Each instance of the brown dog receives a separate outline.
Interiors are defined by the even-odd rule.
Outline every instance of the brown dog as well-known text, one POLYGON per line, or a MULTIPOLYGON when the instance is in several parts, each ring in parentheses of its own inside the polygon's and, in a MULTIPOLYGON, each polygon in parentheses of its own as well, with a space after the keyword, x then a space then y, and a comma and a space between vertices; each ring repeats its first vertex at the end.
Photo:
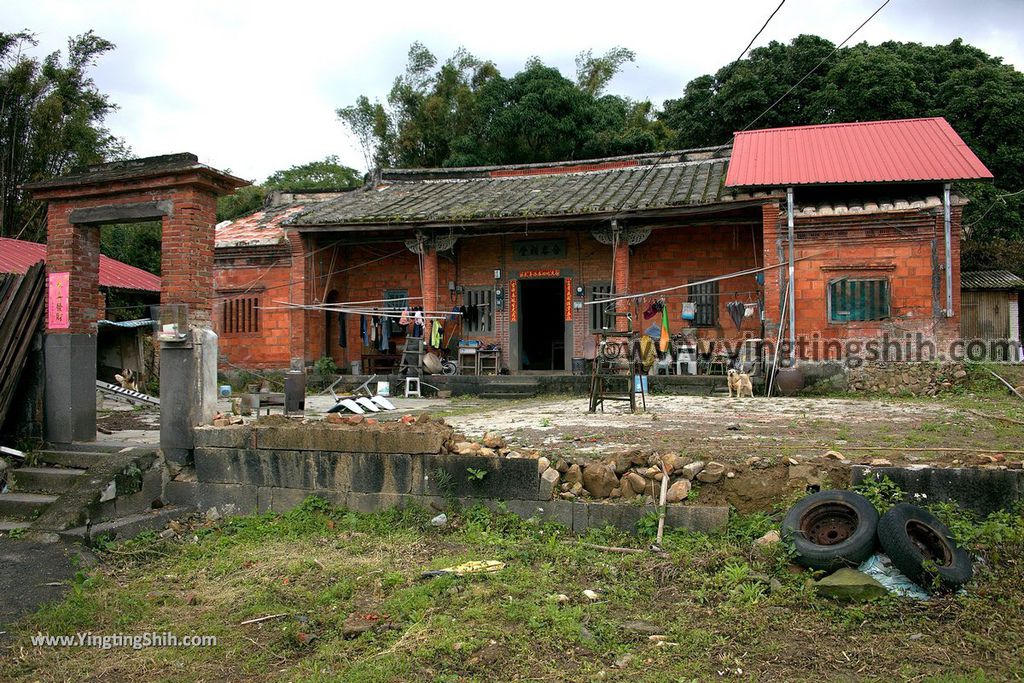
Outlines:
POLYGON ((746 373, 739 372, 735 369, 728 369, 728 386, 730 399, 733 396, 733 392, 736 391, 736 397, 743 397, 745 393, 749 397, 753 398, 751 377, 746 373))
POLYGON ((115 378, 122 388, 135 391, 138 391, 138 382, 136 374, 129 368, 123 369, 121 374, 115 374, 115 378))

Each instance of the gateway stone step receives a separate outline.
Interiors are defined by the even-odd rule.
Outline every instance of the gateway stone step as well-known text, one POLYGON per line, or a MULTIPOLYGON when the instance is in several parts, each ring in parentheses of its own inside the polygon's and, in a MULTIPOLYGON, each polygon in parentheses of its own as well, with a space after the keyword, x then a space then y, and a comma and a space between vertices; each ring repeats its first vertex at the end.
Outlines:
POLYGON ((56 493, 64 492, 71 488, 80 477, 86 473, 86 469, 45 467, 24 467, 10 471, 13 489, 18 492, 43 493, 43 492, 56 493))
POLYGON ((0 495, 0 516, 12 520, 30 520, 56 500, 57 496, 43 494, 25 493, 6 493, 0 495))
POLYGON ((112 455, 106 452, 98 452, 54 450, 39 451, 34 454, 37 463, 82 469, 86 469, 112 455))

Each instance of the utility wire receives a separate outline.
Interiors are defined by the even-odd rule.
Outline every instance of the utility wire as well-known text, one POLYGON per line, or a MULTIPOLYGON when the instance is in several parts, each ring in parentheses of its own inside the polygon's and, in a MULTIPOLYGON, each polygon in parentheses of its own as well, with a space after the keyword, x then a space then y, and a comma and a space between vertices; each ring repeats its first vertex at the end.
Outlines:
POLYGON ((892 1, 890 0, 885 0, 873 13, 827 55, 820 60, 817 64, 794 84, 770 106, 749 123, 740 130, 746 131, 783 101, 797 87, 840 50, 844 46, 868 23, 883 9, 892 1))
MULTIPOLYGON (((620 216, 625 206, 632 197, 643 184, 649 174, 653 172, 661 162, 665 160, 671 152, 671 150, 667 150, 660 155, 648 167, 640 177, 626 196, 620 203, 615 215, 610 220, 614 221, 620 216)), ((727 66, 731 66, 742 59, 747 52, 781 8, 786 0, 782 0, 736 59, 727 66)), ((710 105, 711 99, 710 97, 699 110, 693 115, 696 116, 703 113, 706 108, 710 105)))

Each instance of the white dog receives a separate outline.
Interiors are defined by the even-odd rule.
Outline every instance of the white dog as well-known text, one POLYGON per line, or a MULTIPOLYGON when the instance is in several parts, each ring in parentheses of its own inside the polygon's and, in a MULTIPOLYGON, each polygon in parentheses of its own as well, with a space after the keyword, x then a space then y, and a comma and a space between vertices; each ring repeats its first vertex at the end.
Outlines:
POLYGON ((736 397, 743 397, 745 394, 753 399, 752 384, 749 374, 740 372, 735 369, 728 369, 728 386, 730 399, 733 397, 733 392, 736 391, 736 397))

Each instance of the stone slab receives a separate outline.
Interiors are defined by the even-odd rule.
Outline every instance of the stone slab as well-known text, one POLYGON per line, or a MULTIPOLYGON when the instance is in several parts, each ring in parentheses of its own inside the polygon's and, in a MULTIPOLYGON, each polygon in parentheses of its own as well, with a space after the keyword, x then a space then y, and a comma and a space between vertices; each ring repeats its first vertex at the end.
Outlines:
POLYGON ((854 465, 851 472, 851 482, 855 485, 869 479, 880 480, 886 476, 912 497, 906 502, 927 504, 939 502, 952 502, 981 516, 986 516, 994 511, 1011 508, 1024 497, 1024 470, 1010 470, 977 468, 889 467, 874 467, 854 465), (914 499, 913 494, 927 496, 921 500, 914 499))
POLYGON ((414 492, 437 496, 449 496, 511 500, 535 500, 540 498, 540 478, 536 460, 524 458, 509 459, 504 458, 450 454, 421 457, 422 476, 419 482, 421 486, 414 492), (471 473, 470 469, 486 472, 482 479, 478 479, 471 473))
POLYGON ((235 448, 248 448, 254 446, 254 432, 252 427, 248 425, 237 425, 226 427, 200 427, 195 430, 195 447, 235 448))
POLYGON ((199 482, 234 483, 259 486, 275 486, 289 488, 313 489, 317 478, 317 471, 314 453, 299 451, 260 450, 204 447, 196 449, 195 458, 196 477, 199 482))
POLYGON ((214 507, 224 516, 253 514, 257 511, 257 487, 252 485, 197 482, 195 486, 195 499, 194 506, 199 512, 204 513, 214 507))
POLYGON ((451 431, 437 426, 420 427, 413 425, 403 428, 391 426, 350 427, 329 425, 313 425, 306 424, 293 426, 256 426, 256 446, 261 449, 303 450, 312 451, 332 451, 344 453, 366 453, 427 454, 440 452, 451 431))

